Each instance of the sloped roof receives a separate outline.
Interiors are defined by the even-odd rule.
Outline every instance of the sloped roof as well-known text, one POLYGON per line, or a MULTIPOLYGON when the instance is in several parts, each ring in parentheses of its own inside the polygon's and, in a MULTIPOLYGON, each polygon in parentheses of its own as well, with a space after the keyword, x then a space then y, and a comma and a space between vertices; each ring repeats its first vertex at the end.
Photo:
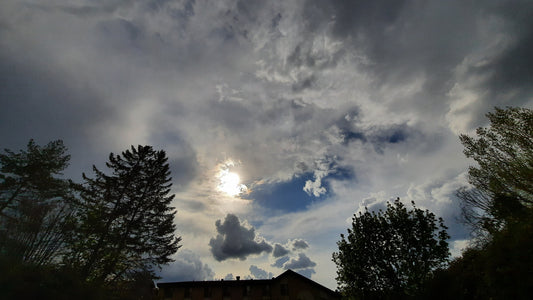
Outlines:
POLYGON ((277 277, 272 279, 273 280, 279 280, 284 277, 290 276, 294 276, 299 278, 301 280, 307 282, 307 283, 316 287, 320 289, 326 290, 327 292, 335 294, 339 294, 338 293, 322 285, 315 281, 289 269, 288 270, 281 274, 277 277))
POLYGON ((220 287, 227 286, 244 286, 263 285, 276 282, 286 277, 295 277, 303 281, 324 291, 333 295, 338 295, 338 293, 300 274, 289 269, 284 272, 277 277, 270 279, 255 279, 233 280, 202 281, 191 281, 171 282, 167 282, 157 283, 158 288, 183 287, 203 287, 216 286, 220 287))

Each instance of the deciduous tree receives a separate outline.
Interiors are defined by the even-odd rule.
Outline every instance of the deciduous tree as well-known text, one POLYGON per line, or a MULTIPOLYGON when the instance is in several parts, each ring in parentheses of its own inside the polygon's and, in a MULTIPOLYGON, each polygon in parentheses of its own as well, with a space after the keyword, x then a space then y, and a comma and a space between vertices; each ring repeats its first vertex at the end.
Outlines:
POLYGON ((447 239, 449 238, 442 219, 437 219, 433 213, 416 208, 413 201, 413 209, 409 210, 398 199, 392 203, 388 203, 385 211, 372 212, 366 211, 353 216, 352 228, 348 230, 348 236, 341 234, 341 240, 337 243, 339 251, 333 254, 333 260, 337 266, 337 280, 340 289, 346 297, 351 299, 386 298, 398 298, 409 295, 415 295, 426 280, 431 276, 433 271, 446 263, 449 255, 447 239))
POLYGON ((533 110, 525 108, 516 108, 510 107, 503 109, 496 107, 494 112, 486 114, 491 123, 488 127, 476 129, 477 137, 472 137, 462 134, 460 139, 465 148, 464 152, 467 157, 472 158, 477 162, 477 166, 471 166, 468 171, 468 179, 473 188, 463 188, 459 190, 458 196, 462 201, 463 215, 466 222, 471 225, 475 232, 481 234, 498 230, 505 224, 507 219, 519 217, 524 214, 524 209, 533 208, 533 110))
POLYGON ((30 139, 26 150, 22 150, 17 153, 7 149, 0 156, 0 252, 3 256, 7 256, 12 263, 23 263, 35 265, 45 265, 58 260, 64 247, 65 235, 68 228, 67 220, 71 212, 70 205, 73 198, 69 181, 61 178, 62 172, 68 165, 70 157, 66 152, 66 148, 61 140, 53 141, 42 147, 30 139))

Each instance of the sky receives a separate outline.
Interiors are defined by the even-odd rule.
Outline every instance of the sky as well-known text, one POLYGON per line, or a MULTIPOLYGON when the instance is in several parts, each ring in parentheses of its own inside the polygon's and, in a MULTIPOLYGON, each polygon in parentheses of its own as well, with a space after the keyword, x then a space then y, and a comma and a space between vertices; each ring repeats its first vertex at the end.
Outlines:
POLYGON ((0 149, 22 150, 32 137, 39 144, 62 138, 72 158, 65 176, 80 182, 82 172, 92 176, 92 164, 103 170, 109 153, 119 153, 134 145, 149 145, 167 152, 173 179, 176 232, 183 240, 174 262, 160 270, 161 281, 202 280, 241 278, 269 278, 291 269, 335 290, 336 267, 331 258, 341 233, 345 233, 355 212, 384 208, 386 202, 399 197, 407 203, 411 201, 443 218, 449 228, 451 253, 458 255, 469 239, 469 231, 459 222, 460 207, 454 191, 467 184, 466 171, 474 162, 464 157, 458 134, 473 134, 476 127, 488 125, 485 114, 497 106, 533 107, 533 1, 398 0, 348 1, 290 0, 276 1, 233 0, 229 1, 39 0, 2 0, 0 6, 0 149))

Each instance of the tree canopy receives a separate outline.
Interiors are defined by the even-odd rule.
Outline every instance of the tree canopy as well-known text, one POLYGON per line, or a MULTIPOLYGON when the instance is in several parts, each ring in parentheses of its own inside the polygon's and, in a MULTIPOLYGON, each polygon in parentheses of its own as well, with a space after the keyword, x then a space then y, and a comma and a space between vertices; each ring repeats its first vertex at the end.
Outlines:
POLYGON ((34 141, 30 139, 26 150, 21 150, 17 153, 6 148, 0 155, 0 251, 11 260, 38 265, 48 264, 61 255, 64 245, 67 228, 66 223, 70 212, 70 206, 73 196, 69 181, 61 178, 62 172, 68 165, 70 157, 66 152, 66 148, 61 140, 53 141, 44 146, 37 145, 34 141))
POLYGON ((446 270, 441 271, 429 282, 423 294, 424 298, 439 299, 530 299, 533 292, 533 251, 533 155, 533 113, 531 109, 510 107, 505 109, 495 108, 494 112, 486 114, 491 124, 487 127, 477 129, 477 138, 461 134, 460 139, 465 148, 464 152, 466 156, 475 160, 478 164, 469 168, 467 177, 472 187, 459 189, 458 195, 462 202, 464 221, 472 227, 474 235, 473 243, 463 252, 462 256, 454 259, 446 270))
POLYGON ((333 253, 333 260, 337 266, 337 280, 340 289, 347 298, 394 298, 416 294, 426 280, 431 277, 434 270, 445 265, 449 255, 447 239, 449 238, 442 219, 437 220, 434 214, 428 211, 417 208, 413 202, 413 210, 408 210, 399 198, 392 203, 388 203, 385 211, 372 212, 366 211, 354 216, 352 220, 352 228, 348 230, 348 235, 341 234, 341 239, 337 244, 340 251, 333 253))
POLYGON ((471 137, 467 135, 460 135, 460 140, 465 148, 464 152, 467 157, 472 158, 477 162, 477 166, 471 166, 468 171, 468 180, 473 188, 463 188, 457 194, 462 201, 464 220, 478 233, 489 232, 500 229, 503 223, 510 218, 515 218, 524 213, 524 209, 533 207, 533 110, 525 108, 518 108, 510 107, 503 109, 495 107, 495 111, 487 114, 490 124, 487 128, 481 127, 476 130, 477 137, 471 137))

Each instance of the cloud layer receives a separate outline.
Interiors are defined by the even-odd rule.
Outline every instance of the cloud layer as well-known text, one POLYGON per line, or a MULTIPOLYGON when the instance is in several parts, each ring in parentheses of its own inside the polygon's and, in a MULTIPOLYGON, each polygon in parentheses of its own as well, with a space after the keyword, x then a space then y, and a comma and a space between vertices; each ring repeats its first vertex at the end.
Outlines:
POLYGON ((40 143, 63 138, 73 159, 65 175, 77 181, 96 164, 100 169, 109 153, 122 151, 131 145, 148 144, 167 152, 172 171, 178 229, 186 249, 193 251, 196 257, 185 251, 169 269, 176 273, 180 265, 207 278, 253 273, 282 271, 287 263, 303 267, 299 271, 335 289, 335 267, 330 259, 340 233, 345 232, 352 214, 363 208, 378 209, 388 200, 398 197, 434 211, 450 228, 451 244, 463 245, 469 233, 457 220, 459 212, 455 190, 466 183, 464 173, 472 161, 465 160, 457 134, 470 133, 487 122, 485 115, 495 105, 533 107, 533 17, 533 5, 528 1, 489 1, 467 2, 458 0, 344 1, 290 0, 284 1, 206 0, 160 1, 93 1, 5 0, 0 3, 0 130, 2 148, 21 149, 31 137, 40 143), (234 198, 217 190, 219 165, 234 160, 231 171, 237 173, 247 190, 234 198))

